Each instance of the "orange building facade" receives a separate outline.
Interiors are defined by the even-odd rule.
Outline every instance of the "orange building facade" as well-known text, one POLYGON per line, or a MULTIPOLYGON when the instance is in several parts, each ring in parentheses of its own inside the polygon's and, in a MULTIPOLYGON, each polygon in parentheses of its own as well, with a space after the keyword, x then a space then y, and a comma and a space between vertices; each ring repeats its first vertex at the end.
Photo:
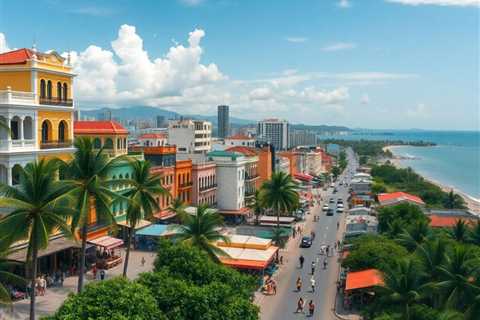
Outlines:
POLYGON ((258 161, 257 172, 259 176, 259 178, 256 185, 260 186, 266 181, 270 179, 272 175, 272 154, 269 148, 270 147, 263 147, 265 148, 257 149, 258 161))
POLYGON ((192 199, 192 160, 177 160, 175 166, 175 182, 176 190, 175 197, 180 199, 187 205, 191 203, 192 199))

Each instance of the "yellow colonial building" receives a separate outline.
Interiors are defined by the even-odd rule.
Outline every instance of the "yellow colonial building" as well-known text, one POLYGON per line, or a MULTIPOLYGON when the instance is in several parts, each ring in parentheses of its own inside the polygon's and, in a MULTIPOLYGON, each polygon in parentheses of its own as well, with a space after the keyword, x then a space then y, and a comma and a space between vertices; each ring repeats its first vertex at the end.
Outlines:
POLYGON ((73 144, 73 112, 74 108, 73 91, 73 81, 74 75, 68 61, 55 52, 40 53, 33 49, 24 48, 0 54, 0 121, 8 126, 10 131, 0 128, 0 181, 12 184, 18 183, 18 168, 35 159, 55 157, 68 160, 74 151, 73 144))

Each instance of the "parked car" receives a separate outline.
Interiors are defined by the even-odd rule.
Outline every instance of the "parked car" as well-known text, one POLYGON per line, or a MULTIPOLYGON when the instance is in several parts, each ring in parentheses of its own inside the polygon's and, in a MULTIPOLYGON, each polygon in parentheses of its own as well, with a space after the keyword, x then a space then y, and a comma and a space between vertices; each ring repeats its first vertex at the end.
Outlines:
POLYGON ((322 211, 324 211, 324 212, 328 210, 329 208, 330 207, 326 204, 322 207, 322 211))
POLYGON ((333 203, 336 201, 332 198, 330 198, 329 201, 329 203, 333 203))
POLYGON ((330 207, 327 211, 326 215, 329 216, 333 216, 334 214, 334 210, 331 208, 330 207))
POLYGON ((344 207, 343 203, 337 203, 337 208, 344 208, 344 207))
POLYGON ((338 212, 336 213, 343 213, 344 212, 344 208, 342 207, 337 207, 336 211, 338 212))
POLYGON ((312 246, 312 238, 308 236, 304 236, 301 241, 300 247, 303 248, 308 248, 312 246))

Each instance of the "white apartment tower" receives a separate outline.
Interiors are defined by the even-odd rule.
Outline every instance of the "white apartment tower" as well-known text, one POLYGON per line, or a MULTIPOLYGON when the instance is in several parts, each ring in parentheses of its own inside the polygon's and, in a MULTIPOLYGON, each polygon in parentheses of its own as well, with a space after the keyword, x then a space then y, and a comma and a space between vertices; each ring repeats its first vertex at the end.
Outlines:
POLYGON ((286 120, 274 119, 265 119, 257 123, 257 140, 261 142, 266 142, 272 144, 276 150, 284 150, 288 149, 289 145, 289 124, 286 120))
POLYGON ((212 126, 211 122, 199 120, 185 120, 172 120, 169 122, 168 133, 168 144, 177 146, 177 153, 189 154, 196 153, 206 153, 211 150, 212 130, 212 126))

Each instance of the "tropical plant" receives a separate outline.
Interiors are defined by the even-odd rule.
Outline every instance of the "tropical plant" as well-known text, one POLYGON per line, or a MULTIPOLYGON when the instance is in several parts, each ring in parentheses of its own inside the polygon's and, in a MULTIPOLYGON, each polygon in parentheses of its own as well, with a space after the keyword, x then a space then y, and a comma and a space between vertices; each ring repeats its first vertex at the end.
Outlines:
POLYGON ((187 207, 184 201, 177 197, 177 198, 174 199, 168 208, 168 211, 175 214, 180 218, 186 215, 186 207, 187 207))
POLYGON ((131 242, 135 228, 141 219, 144 218, 148 219, 160 208, 154 196, 163 195, 169 195, 168 191, 161 186, 161 179, 159 175, 154 175, 150 174, 151 164, 147 161, 134 160, 130 163, 132 170, 131 178, 128 182, 131 186, 124 195, 125 197, 129 199, 129 205, 127 210, 126 219, 129 223, 129 227, 127 238, 127 246, 123 272, 123 276, 126 278, 130 253, 131 242))
MULTIPOLYGON (((37 275, 38 251, 47 247, 52 234, 61 231, 67 236, 71 236, 70 230, 66 222, 69 215, 73 213, 71 209, 61 206, 59 198, 67 192, 69 186, 55 179, 59 166, 57 160, 40 160, 40 161, 27 164, 25 168, 20 169, 20 184, 14 187, 2 184, 0 188, 0 206, 12 210, 0 220, 0 244, 9 245, 17 241, 28 240, 27 255, 27 261, 32 290, 34 290, 37 275)), ((35 295, 32 293, 30 303, 30 319, 35 320, 35 295)))
POLYGON ((75 201, 76 212, 73 217, 71 226, 72 230, 79 229, 82 244, 81 246, 78 285, 78 292, 82 291, 84 280, 87 233, 91 206, 95 208, 97 220, 104 222, 108 225, 113 225, 114 218, 110 208, 112 201, 118 197, 114 192, 110 190, 110 182, 107 181, 109 173, 117 162, 122 160, 121 158, 109 159, 102 149, 96 150, 91 139, 86 137, 81 137, 76 139, 74 145, 76 149, 73 159, 69 163, 64 163, 63 168, 66 177, 69 181, 70 189, 67 195, 69 198, 75 201))
POLYGON ((448 233, 451 238, 459 242, 466 242, 467 238, 469 232, 467 223, 463 219, 459 219, 452 228, 448 230, 448 233))
POLYGON ((405 247, 410 251, 413 251, 427 239, 431 234, 429 225, 427 221, 423 220, 419 220, 414 222, 411 226, 407 228, 398 236, 397 241, 399 243, 405 247))
POLYGON ((480 220, 478 220, 470 229, 468 233, 468 241, 478 246, 480 246, 480 220))
POLYGON ((273 210, 277 216, 277 228, 280 229, 280 216, 290 213, 299 206, 299 196, 296 183, 292 180, 291 176, 286 174, 283 172, 277 172, 272 174, 271 179, 264 182, 261 188, 260 195, 262 206, 273 210))
POLYGON ((176 232, 175 239, 189 244, 206 252, 213 260, 217 261, 219 260, 218 256, 224 256, 227 254, 213 243, 220 240, 228 243, 230 241, 228 237, 222 234, 219 229, 223 224, 223 218, 216 212, 208 208, 208 205, 201 205, 197 207, 195 214, 191 215, 186 214, 180 217, 182 224, 179 226, 174 226, 176 232))
POLYGON ((253 213, 255 217, 255 224, 258 225, 259 223, 259 219, 264 210, 263 206, 262 205, 261 195, 259 190, 256 190, 254 196, 253 200, 248 206, 249 208, 253 213))
POLYGON ((4 304, 11 305, 11 300, 10 293, 6 285, 7 284, 15 285, 24 287, 26 283, 25 279, 9 271, 12 266, 13 262, 6 260, 7 253, 1 253, 0 256, 0 304, 4 304))
POLYGON ((460 195, 453 192, 453 190, 452 190, 445 196, 444 201, 444 207, 448 209, 463 208, 465 207, 465 204, 463 199, 460 195))

